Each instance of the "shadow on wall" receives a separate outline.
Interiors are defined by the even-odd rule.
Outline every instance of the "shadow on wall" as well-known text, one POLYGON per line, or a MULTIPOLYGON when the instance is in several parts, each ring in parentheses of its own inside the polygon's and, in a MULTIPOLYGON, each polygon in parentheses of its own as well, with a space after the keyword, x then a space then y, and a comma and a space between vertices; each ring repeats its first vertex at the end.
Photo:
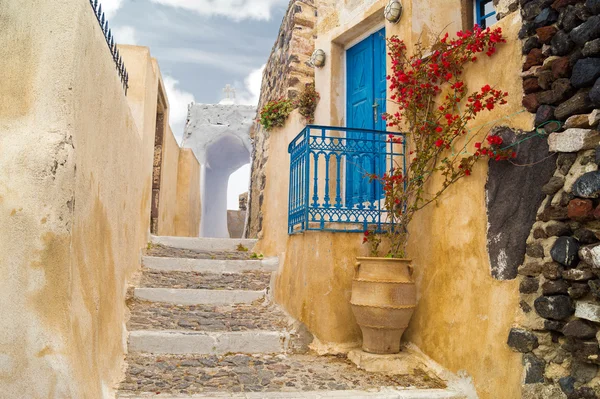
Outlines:
POLYGON ((208 237, 229 238, 227 203, 227 192, 230 175, 242 166, 250 162, 250 153, 240 138, 230 134, 225 134, 207 146, 206 151, 206 162, 202 170, 203 176, 201 180, 202 188, 202 216, 200 230, 200 237, 208 237))

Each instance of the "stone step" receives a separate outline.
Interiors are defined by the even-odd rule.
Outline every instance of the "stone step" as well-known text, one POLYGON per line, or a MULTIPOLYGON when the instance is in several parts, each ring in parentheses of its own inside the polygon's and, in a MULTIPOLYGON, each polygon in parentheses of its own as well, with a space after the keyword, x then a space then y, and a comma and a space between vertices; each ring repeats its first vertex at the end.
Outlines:
POLYGON ((151 243, 168 247, 191 250, 194 251, 236 251, 240 243, 247 251, 251 251, 258 241, 254 239, 237 239, 215 238, 198 238, 180 237, 158 236, 151 236, 151 243))
POLYGON ((237 290, 251 290, 255 291, 267 289, 270 285, 272 272, 257 271, 246 271, 238 273, 213 273, 199 272, 177 271, 165 271, 143 268, 142 277, 140 283, 141 288, 164 288, 187 289, 237 290))
POLYGON ((269 258, 262 260, 222 260, 202 259, 180 258, 165 257, 143 256, 143 262, 144 266, 149 269, 161 271, 207 272, 214 273, 238 273, 248 271, 276 271, 279 263, 278 258, 269 258))
POLYGON ((243 331, 260 330, 283 331, 288 329, 293 322, 275 305, 263 305, 259 303, 220 306, 208 305, 178 305, 134 300, 129 303, 131 315, 128 325, 128 331, 141 330, 177 330, 200 331, 243 331))
POLYGON ((168 399, 176 397, 197 398, 324 398, 335 397, 358 398, 401 398, 430 399, 441 398, 464 399, 464 396, 446 388, 444 381, 423 369, 407 375, 393 375, 382 373, 370 373, 359 369, 343 356, 281 355, 253 355, 231 354, 221 356, 129 354, 127 359, 128 367, 125 380, 120 385, 119 398, 141 398, 154 397, 168 399))
POLYGON ((217 332, 171 330, 138 330, 129 332, 129 353, 135 352, 155 354, 182 355, 190 354, 203 355, 221 355, 229 353, 245 353, 249 354, 264 353, 270 354, 287 352, 291 334, 287 332, 269 331, 256 330, 252 331, 217 332))
POLYGON ((265 297, 266 290, 255 291, 245 290, 221 290, 199 289, 181 289, 159 288, 134 288, 134 298, 147 301, 167 303, 183 305, 228 305, 248 303, 248 304, 265 297))

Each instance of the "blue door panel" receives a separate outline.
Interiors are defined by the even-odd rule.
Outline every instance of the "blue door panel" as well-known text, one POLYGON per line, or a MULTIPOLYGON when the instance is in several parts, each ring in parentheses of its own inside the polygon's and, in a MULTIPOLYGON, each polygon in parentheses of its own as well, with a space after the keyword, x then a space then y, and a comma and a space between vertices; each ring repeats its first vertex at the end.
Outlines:
MULTIPOLYGON (((385 112, 386 102, 386 52, 385 29, 382 29, 351 48, 347 50, 347 127, 371 130, 385 130, 386 124, 381 118, 381 114, 385 112)), ((348 132, 347 136, 348 155, 346 159, 346 206, 350 207, 355 206, 362 208, 364 202, 371 201, 380 198, 381 189, 378 185, 370 184, 366 174, 372 173, 381 174, 385 166, 385 159, 375 155, 386 143, 372 133, 348 132)))

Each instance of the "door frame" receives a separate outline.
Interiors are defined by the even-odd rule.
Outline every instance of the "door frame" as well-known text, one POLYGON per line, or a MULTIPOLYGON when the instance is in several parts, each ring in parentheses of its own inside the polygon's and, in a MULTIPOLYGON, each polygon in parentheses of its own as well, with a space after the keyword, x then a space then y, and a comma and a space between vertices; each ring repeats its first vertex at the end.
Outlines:
MULTIPOLYGON (((348 127, 348 108, 347 104, 348 96, 347 87, 348 89, 348 78, 347 51, 369 37, 373 34, 385 29, 386 37, 387 39, 387 27, 385 21, 382 21, 370 27, 360 35, 342 45, 342 56, 343 90, 342 88, 344 109, 343 113, 344 127, 348 127)), ((344 159, 341 166, 344 174, 343 182, 340 192, 345 204, 346 199, 347 181, 346 171, 347 171, 346 159, 344 159)), ((387 52, 386 54, 386 67, 387 65, 387 52)), ((347 133, 344 131, 344 139, 347 133)))

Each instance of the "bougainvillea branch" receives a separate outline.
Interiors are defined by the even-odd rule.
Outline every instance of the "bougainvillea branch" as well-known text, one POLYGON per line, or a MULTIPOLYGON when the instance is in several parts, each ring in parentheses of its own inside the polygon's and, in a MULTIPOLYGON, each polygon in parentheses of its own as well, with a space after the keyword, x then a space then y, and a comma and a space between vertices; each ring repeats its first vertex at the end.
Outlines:
MULTIPOLYGON (((438 39, 427 54, 418 43, 413 54, 408 55, 404 42, 395 36, 388 39, 388 47, 392 65, 392 73, 387 77, 391 94, 390 99, 397 107, 397 112, 384 114, 387 126, 407 131, 408 165, 405 175, 400 165, 391 165, 389 171, 382 176, 370 175, 370 179, 379 181, 384 188, 385 206, 389 216, 390 228, 385 234, 392 241, 389 257, 405 257, 408 237, 408 227, 415 213, 436 200, 452 185, 463 177, 470 175, 476 162, 484 157, 499 161, 516 156, 511 150, 501 149, 502 139, 498 136, 485 135, 483 141, 473 143, 473 138, 468 137, 467 124, 481 113, 491 111, 497 106, 506 104, 507 93, 486 85, 479 90, 469 94, 463 75, 465 66, 476 61, 482 54, 492 57, 495 53, 497 44, 505 42, 500 28, 485 30, 476 25, 472 31, 458 32, 455 39, 449 39, 448 33, 438 39), (433 176, 439 176, 442 184, 433 192, 426 191, 433 176), (458 152, 452 151, 456 146, 462 149, 458 152), (472 155, 464 155, 470 153, 469 148, 473 150, 472 155)), ((365 242, 379 245, 379 241, 373 237, 374 232, 365 232, 365 242)), ((399 142, 391 134, 390 141, 399 142)))

